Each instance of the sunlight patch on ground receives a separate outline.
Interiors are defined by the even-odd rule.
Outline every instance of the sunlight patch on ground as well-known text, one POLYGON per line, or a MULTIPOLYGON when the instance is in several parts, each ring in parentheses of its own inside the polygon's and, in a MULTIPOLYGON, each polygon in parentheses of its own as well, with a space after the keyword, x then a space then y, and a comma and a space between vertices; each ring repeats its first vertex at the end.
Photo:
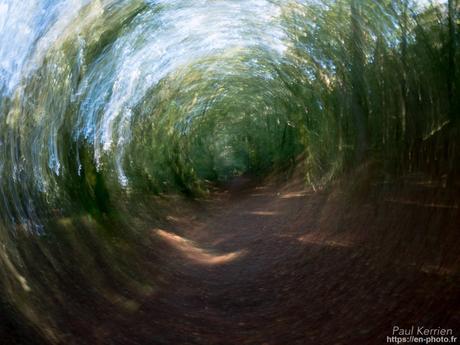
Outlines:
POLYGON ((454 205, 435 203, 424 203, 416 201, 404 199, 392 199, 389 198, 385 199, 386 202, 397 203, 405 205, 411 205, 423 207, 436 208, 457 209, 459 208, 459 205, 453 204, 454 205))
POLYGON ((353 242, 341 240, 329 240, 322 238, 321 239, 318 235, 312 234, 307 234, 297 238, 301 243, 308 244, 312 244, 331 247, 351 247, 353 242))
POLYGON ((178 235, 166 231, 161 229, 154 229, 154 233, 155 233, 187 258, 196 263, 206 265, 217 265, 231 262, 245 255, 246 251, 242 250, 225 254, 220 254, 201 248, 194 242, 178 235))
POLYGON ((290 192, 281 194, 280 198, 282 199, 286 199, 297 198, 303 197, 307 194, 306 193, 305 191, 301 191, 299 192, 290 192))
POLYGON ((266 197, 267 195, 267 193, 253 193, 249 195, 252 197, 266 197))
POLYGON ((168 216, 165 218, 169 221, 176 222, 180 222, 180 219, 177 217, 172 216, 168 216))
POLYGON ((246 213, 252 215, 265 216, 273 216, 278 215, 278 212, 272 211, 253 211, 252 212, 248 212, 246 213))

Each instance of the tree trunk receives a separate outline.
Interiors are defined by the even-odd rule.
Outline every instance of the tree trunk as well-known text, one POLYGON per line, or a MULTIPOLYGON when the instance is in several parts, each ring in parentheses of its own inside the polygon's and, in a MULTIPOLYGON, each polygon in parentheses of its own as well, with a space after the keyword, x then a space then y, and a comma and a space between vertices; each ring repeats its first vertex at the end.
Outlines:
POLYGON ((352 97, 351 96, 353 117, 356 133, 355 164, 359 164, 363 162, 366 157, 369 143, 368 132, 368 110, 367 101, 364 78, 364 68, 365 60, 363 48, 363 34, 360 22, 360 14, 359 5, 360 1, 356 0, 351 0, 351 75, 352 97))

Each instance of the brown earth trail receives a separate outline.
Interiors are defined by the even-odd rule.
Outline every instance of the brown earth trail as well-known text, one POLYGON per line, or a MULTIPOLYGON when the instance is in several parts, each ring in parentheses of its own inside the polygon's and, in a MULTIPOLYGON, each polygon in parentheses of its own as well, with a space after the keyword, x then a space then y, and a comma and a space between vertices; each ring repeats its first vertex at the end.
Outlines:
POLYGON ((460 304, 458 275, 428 272, 397 259, 398 247, 378 240, 375 246, 367 245, 363 236, 351 237, 346 231, 324 234, 320 228, 332 215, 324 212, 328 197, 327 193, 313 193, 294 183, 283 187, 268 186, 248 187, 243 179, 230 184, 227 192, 218 194, 204 211, 193 216, 187 211, 170 216, 171 229, 151 229, 152 239, 162 252, 161 273, 156 279, 160 282, 154 293, 140 302, 128 317, 111 317, 98 328, 96 337, 101 344, 165 344, 172 345, 193 344, 238 345, 242 344, 277 345, 310 344, 386 344, 394 325, 454 328, 454 332, 460 331, 458 308, 460 304))

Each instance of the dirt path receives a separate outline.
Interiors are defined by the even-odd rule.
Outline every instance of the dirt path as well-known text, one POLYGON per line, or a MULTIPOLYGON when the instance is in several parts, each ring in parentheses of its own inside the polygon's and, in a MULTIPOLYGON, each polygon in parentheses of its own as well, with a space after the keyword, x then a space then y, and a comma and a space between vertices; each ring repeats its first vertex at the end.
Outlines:
POLYGON ((215 199, 209 211, 191 220, 187 217, 171 216, 175 229, 152 229, 152 237, 161 244, 164 253, 162 265, 164 273, 157 291, 142 302, 128 320, 110 321, 110 328, 101 337, 101 343, 120 344, 214 344, 218 345, 261 344, 281 345, 302 344, 385 344, 393 325, 407 326, 418 323, 427 327, 457 327, 459 322, 458 313, 451 308, 459 305, 459 287, 445 279, 395 264, 381 263, 373 253, 359 243, 348 242, 334 237, 320 238, 318 228, 325 195, 308 192, 295 185, 283 188, 265 187, 245 188, 243 183, 230 188, 229 192, 215 199))

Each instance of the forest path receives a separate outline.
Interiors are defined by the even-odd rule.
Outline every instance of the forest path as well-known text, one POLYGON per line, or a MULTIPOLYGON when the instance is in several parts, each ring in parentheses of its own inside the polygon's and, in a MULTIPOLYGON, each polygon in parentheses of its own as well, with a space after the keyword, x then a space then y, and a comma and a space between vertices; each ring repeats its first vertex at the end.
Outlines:
POLYGON ((161 282, 157 292, 143 302, 130 319, 115 327, 111 324, 111 344, 166 344, 171 345, 194 344, 238 345, 243 344, 277 345, 308 344, 384 344, 395 323, 407 326, 425 316, 433 317, 433 313, 442 313, 451 302, 436 294, 450 288, 417 271, 380 263, 359 244, 332 237, 319 237, 318 228, 326 195, 308 191, 295 184, 279 188, 272 186, 246 187, 244 181, 238 180, 211 202, 208 211, 193 218, 188 214, 170 217, 176 229, 152 229, 151 236, 163 246, 162 267, 165 274, 158 278, 161 282), (433 296, 440 300, 433 306, 433 296), (426 315, 416 314, 426 310, 426 315))

